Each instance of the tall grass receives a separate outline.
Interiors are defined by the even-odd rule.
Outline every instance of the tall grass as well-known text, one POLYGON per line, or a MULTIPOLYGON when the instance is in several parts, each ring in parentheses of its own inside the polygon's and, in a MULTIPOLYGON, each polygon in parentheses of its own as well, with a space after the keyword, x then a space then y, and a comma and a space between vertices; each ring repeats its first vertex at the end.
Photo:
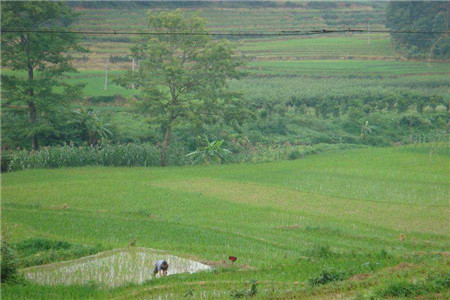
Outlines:
MULTIPOLYGON (((109 166, 132 167, 140 166, 145 167, 156 166, 160 166, 160 159, 159 150, 156 146, 149 144, 113 144, 105 143, 95 147, 77 146, 68 145, 51 147, 44 147, 37 151, 29 151, 25 150, 13 152, 12 154, 8 155, 10 160, 7 169, 11 171, 34 169, 91 166, 109 166)), ((249 149, 245 149, 241 151, 227 156, 223 163, 247 163, 264 162, 291 159, 297 159, 307 155, 330 151, 359 148, 365 146, 349 144, 319 144, 310 146, 281 146, 277 145, 269 146, 261 146, 257 148, 249 149)), ((174 144, 169 148, 168 159, 169 165, 175 166, 203 164, 204 161, 189 157, 185 157, 189 150, 179 144, 174 144)))
POLYGON ((38 151, 31 151, 24 150, 13 153, 9 166, 10 171, 40 168, 59 168, 63 167, 96 166, 124 166, 128 167, 137 166, 155 166, 159 164, 159 154, 158 150, 155 146, 148 144, 133 144, 120 145, 104 144, 97 147, 77 147, 69 145, 42 148, 38 151))

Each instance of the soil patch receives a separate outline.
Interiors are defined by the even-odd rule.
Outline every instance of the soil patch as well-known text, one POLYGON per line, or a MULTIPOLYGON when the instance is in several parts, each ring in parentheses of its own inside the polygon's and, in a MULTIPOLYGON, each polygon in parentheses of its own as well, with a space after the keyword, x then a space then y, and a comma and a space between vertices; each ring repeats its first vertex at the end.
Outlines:
POLYGON ((355 282, 353 281, 359 281, 363 280, 372 276, 372 274, 368 273, 360 273, 362 274, 358 274, 349 278, 349 281, 355 282))

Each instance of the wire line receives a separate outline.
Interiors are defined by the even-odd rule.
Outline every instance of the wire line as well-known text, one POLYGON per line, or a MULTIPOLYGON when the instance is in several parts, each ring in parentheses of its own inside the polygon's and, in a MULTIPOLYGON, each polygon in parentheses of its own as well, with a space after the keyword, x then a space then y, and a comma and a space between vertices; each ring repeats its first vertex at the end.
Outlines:
POLYGON ((167 32, 145 31, 84 31, 62 30, 43 30, 7 28, 2 28, 0 33, 37 33, 60 34, 77 34, 100 35, 181 35, 226 36, 297 36, 312 35, 336 33, 380 33, 403 34, 429 34, 429 35, 450 33, 450 30, 442 31, 416 31, 410 30, 406 31, 388 30, 382 30, 352 29, 352 28, 336 30, 329 30, 325 29, 308 31, 292 30, 287 30, 275 32, 198 32, 167 32))

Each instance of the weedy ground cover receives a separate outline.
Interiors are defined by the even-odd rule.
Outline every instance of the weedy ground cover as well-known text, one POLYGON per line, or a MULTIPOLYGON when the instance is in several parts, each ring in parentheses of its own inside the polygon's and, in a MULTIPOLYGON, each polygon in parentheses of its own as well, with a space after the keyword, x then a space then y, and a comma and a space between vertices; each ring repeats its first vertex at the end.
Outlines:
POLYGON ((27 239, 15 244, 11 245, 13 249, 17 252, 18 267, 22 268, 27 267, 46 264, 58 261, 73 259, 94 254, 103 250, 102 245, 88 246, 77 244, 73 244, 66 241, 45 239, 46 238, 30 238, 32 239, 27 239))
POLYGON ((186 295, 230 298, 230 293, 251 292, 251 279, 257 282, 256 296, 284 296, 289 297, 312 296, 332 297, 338 294, 351 296, 390 295, 403 293, 401 288, 391 287, 394 279, 401 282, 424 282, 424 286, 414 290, 414 295, 448 293, 445 282, 435 281, 432 276, 444 277, 448 269, 449 228, 448 219, 448 170, 449 158, 446 151, 439 151, 430 157, 426 151, 416 151, 414 147, 362 149, 321 154, 297 160, 252 164, 156 168, 111 168, 93 167, 47 170, 31 170, 9 173, 2 175, 2 224, 12 245, 27 239, 41 237, 90 246, 101 244, 105 249, 122 248, 135 239, 138 247, 154 248, 215 267, 214 271, 175 275, 148 282, 141 286, 133 285, 111 289, 92 286, 51 287, 29 284, 19 285, 9 284, 1 286, 5 299, 21 297, 34 293, 43 297, 81 297, 104 298, 113 296, 130 297, 176 297, 186 295), (327 277, 325 284, 313 285, 307 283, 327 277), (228 260, 229 254, 239 258, 233 265, 228 260))

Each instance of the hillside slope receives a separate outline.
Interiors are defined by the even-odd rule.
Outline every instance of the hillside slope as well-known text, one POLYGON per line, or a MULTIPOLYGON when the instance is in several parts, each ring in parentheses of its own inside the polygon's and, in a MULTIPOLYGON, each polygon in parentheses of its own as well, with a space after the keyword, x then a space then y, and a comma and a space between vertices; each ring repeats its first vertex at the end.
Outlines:
MULTIPOLYGON (((82 31, 97 31, 136 32, 146 29, 146 13, 149 9, 153 11, 178 8, 184 11, 187 15, 198 14, 208 20, 208 31, 218 33, 262 33, 295 30, 307 31, 312 30, 353 28, 372 29, 384 29, 385 17, 385 5, 381 3, 353 3, 349 2, 335 3, 294 3, 261 2, 255 3, 237 2, 197 2, 141 3, 118 3, 114 5, 98 3, 94 5, 76 3, 71 5, 80 14, 79 20, 74 29, 82 31)), ((299 37, 277 37, 268 38, 253 36, 222 36, 231 39, 241 39, 239 47, 249 58, 267 60, 315 58, 370 58, 393 57, 389 45, 389 35, 373 35, 369 38, 368 34, 360 36, 343 36, 335 40, 327 40, 327 45, 322 45, 320 40, 316 42, 314 37, 305 41, 299 37), (291 51, 301 46, 301 51, 291 51), (316 46, 324 48, 317 52, 316 46)), ((79 66, 91 69, 104 68, 107 57, 111 62, 113 68, 130 68, 129 47, 136 36, 117 34, 113 35, 84 35, 85 44, 92 53, 77 56, 79 66)))

